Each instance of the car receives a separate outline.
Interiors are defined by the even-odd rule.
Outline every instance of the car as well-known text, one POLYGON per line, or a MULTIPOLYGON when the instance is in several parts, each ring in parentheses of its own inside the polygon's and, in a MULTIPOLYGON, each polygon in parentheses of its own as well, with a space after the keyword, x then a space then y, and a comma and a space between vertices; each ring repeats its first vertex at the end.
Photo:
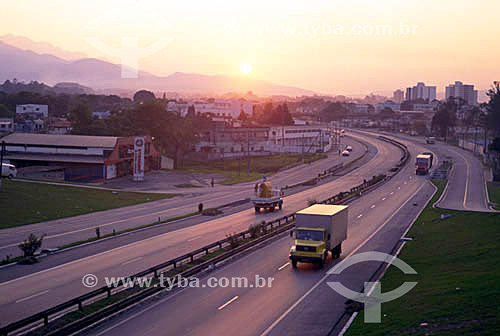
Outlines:
POLYGON ((428 145, 429 144, 435 144, 435 137, 428 137, 426 141, 428 145))
POLYGON ((342 152, 342 156, 349 156, 350 154, 351 153, 347 150, 345 150, 342 152))
POLYGON ((17 170, 15 166, 11 164, 3 163, 2 162, 1 177, 6 177, 10 179, 11 179, 17 176, 17 170))
POLYGON ((346 149, 348 152, 352 152, 353 150, 352 146, 347 146, 346 149))

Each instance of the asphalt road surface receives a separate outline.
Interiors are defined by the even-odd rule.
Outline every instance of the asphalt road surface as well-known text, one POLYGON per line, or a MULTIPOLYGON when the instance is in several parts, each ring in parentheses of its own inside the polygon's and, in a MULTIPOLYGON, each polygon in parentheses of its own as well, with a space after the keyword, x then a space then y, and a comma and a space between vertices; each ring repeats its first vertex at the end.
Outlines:
MULTIPOLYGON (((90 291, 82 285, 82 277, 86 274, 95 274, 103 285, 105 277, 130 275, 225 237, 227 233, 246 230, 250 224, 283 216, 283 212, 255 215, 253 208, 235 214, 140 241, 92 256, 77 260, 0 284, 0 308, 1 324, 6 324, 40 311, 90 291)), ((292 195, 285 198, 285 213, 292 213, 307 206, 307 201, 311 199, 324 199, 345 190, 377 174, 384 173, 398 162, 402 152, 394 146, 385 142, 362 136, 377 147, 377 154, 368 163, 336 180, 292 195)), ((370 205, 366 213, 373 210, 370 205)), ((384 208, 382 203, 377 211, 384 208)), ((391 195, 387 190, 387 198, 391 195)), ((360 227, 360 231, 366 230, 360 227)), ((371 223, 370 219, 366 222, 371 223)))
MULTIPOLYGON (((327 270, 334 266, 339 260, 331 261, 324 270, 315 269, 308 264, 299 263, 298 269, 292 269, 288 259, 288 252, 293 240, 286 236, 209 274, 200 281, 201 287, 181 289, 168 295, 148 306, 140 306, 88 332, 92 335, 290 335, 326 335, 343 315, 345 299, 326 285, 330 281, 339 281, 349 288, 360 291, 380 265, 379 261, 355 265, 338 275, 327 275, 327 270), (211 287, 208 278, 218 279, 247 277, 249 287, 211 287), (255 281, 257 275, 265 279, 273 278, 272 285, 258 288, 255 281)), ((435 190, 425 176, 415 176, 413 164, 408 164, 400 173, 387 183, 350 204, 348 238, 344 243, 342 259, 356 252, 370 251, 390 252, 435 190)), ((413 156, 423 149, 409 143, 409 147, 413 156)), ((385 156, 387 160, 394 162, 395 157, 385 156)), ((394 152, 394 156, 399 158, 399 152, 394 152)))
POLYGON ((448 177, 449 182, 441 200, 436 205, 437 207, 454 210, 487 212, 492 211, 487 200, 487 188, 485 179, 484 168, 480 160, 469 151, 437 141, 432 145, 426 144, 425 139, 421 137, 410 137, 400 136, 400 138, 417 144, 425 148, 425 151, 432 151, 439 157, 440 161, 449 160, 453 161, 453 167, 448 177))
MULTIPOLYGON (((52 248, 81 240, 85 240, 91 237, 95 237, 95 228, 100 227, 101 235, 112 233, 114 229, 118 231, 153 223, 159 219, 164 220, 195 212, 199 203, 203 203, 205 208, 216 207, 253 196, 254 182, 227 186, 217 186, 213 188, 195 188, 190 191, 186 189, 181 191, 187 194, 181 197, 99 212, 51 221, 0 230, 0 258, 10 255, 11 257, 19 255, 20 251, 17 246, 21 242, 31 233, 38 235, 46 234, 43 245, 44 248, 52 248)), ((344 139, 345 144, 353 145, 352 157, 344 157, 332 152, 328 154, 329 158, 316 161, 309 165, 301 165, 278 173, 269 178, 275 188, 302 182, 341 162, 347 163, 363 155, 366 150, 366 146, 350 137, 344 139)), ((365 141, 363 137, 358 137, 361 141, 365 141)))

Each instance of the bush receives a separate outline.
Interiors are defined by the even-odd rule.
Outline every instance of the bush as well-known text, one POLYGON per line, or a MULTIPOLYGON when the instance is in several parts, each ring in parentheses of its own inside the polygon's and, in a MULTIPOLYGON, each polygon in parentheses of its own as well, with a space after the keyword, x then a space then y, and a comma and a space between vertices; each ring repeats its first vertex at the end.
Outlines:
POLYGON ((261 229, 261 224, 257 223, 256 223, 249 225, 249 229, 250 237, 252 238, 256 238, 260 235, 261 229))
POLYGON ((316 204, 319 202, 315 199, 311 199, 307 200, 308 207, 309 206, 311 206, 316 204))
POLYGON ((239 246, 241 242, 239 238, 236 233, 232 233, 234 234, 227 234, 226 237, 229 243, 231 248, 233 249, 239 246))
POLYGON ((18 245, 18 246, 23 252, 24 258, 23 262, 26 263, 31 264, 36 262, 37 261, 35 257, 34 256, 35 252, 42 246, 43 239, 45 236, 45 234, 40 237, 40 238, 35 235, 36 234, 31 233, 28 238, 18 245))

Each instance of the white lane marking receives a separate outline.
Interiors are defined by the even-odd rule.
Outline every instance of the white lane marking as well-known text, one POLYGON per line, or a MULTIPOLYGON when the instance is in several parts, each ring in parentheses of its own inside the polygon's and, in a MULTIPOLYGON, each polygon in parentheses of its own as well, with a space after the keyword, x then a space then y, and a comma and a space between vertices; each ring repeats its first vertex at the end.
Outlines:
POLYGON ((376 207, 376 205, 372 205, 370 208, 372 209, 376 207))
POLYGON ((133 259, 132 259, 121 264, 121 266, 122 266, 138 261, 144 258, 142 257, 138 257, 133 259))
POLYGON ((406 185, 407 183, 405 180, 404 184, 406 185))
POLYGON ((201 236, 198 236, 191 238, 186 241, 190 242, 193 241, 197 239, 201 238, 201 236))
MULTIPOLYGON (((313 286, 291 306, 277 319, 259 336, 265 336, 269 334, 275 326, 279 323, 296 307, 309 295, 331 275, 327 273, 313 286)), ((401 206, 394 211, 390 217, 369 236, 343 259, 344 260, 354 254, 366 244, 370 240, 383 228, 387 225, 398 212, 423 188, 424 184, 422 184, 401 206)), ((332 265, 331 269, 332 268, 336 265, 332 265)))
POLYGON ((358 217, 358 219, 362 217, 363 215, 364 214, 359 214, 361 215, 358 215, 357 219, 358 217))
POLYGON ((15 301, 15 303, 20 303, 28 300, 45 294, 49 292, 49 290, 45 290, 45 291, 38 293, 32 295, 15 301))
POLYGON ((239 298, 239 296, 235 296, 224 304, 219 307, 218 306, 218 310, 222 310, 223 309, 230 304, 239 298))
POLYGON ((290 262, 287 262, 287 263, 283 265, 278 268, 279 271, 283 269, 289 265, 290 265, 290 262))
POLYGON ((382 201, 386 200, 386 197, 385 197, 381 199, 382 201))
POLYGON ((400 187, 399 185, 398 190, 402 188, 400 187))
POLYGON ((390 195, 393 195, 394 193, 395 192, 391 192, 390 195))

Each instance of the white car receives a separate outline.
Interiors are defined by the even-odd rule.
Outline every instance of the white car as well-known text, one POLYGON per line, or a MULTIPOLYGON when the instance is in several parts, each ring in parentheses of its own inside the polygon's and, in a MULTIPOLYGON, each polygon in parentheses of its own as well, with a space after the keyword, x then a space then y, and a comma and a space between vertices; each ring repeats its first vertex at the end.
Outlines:
POLYGON ((351 153, 347 150, 345 150, 342 152, 342 156, 349 156, 350 154, 351 153))
POLYGON ((353 150, 352 146, 347 146, 346 149, 348 152, 352 152, 353 150))
POLYGON ((3 163, 2 164, 1 175, 2 177, 6 177, 10 179, 16 177, 17 175, 17 170, 15 166, 11 164, 3 163))

